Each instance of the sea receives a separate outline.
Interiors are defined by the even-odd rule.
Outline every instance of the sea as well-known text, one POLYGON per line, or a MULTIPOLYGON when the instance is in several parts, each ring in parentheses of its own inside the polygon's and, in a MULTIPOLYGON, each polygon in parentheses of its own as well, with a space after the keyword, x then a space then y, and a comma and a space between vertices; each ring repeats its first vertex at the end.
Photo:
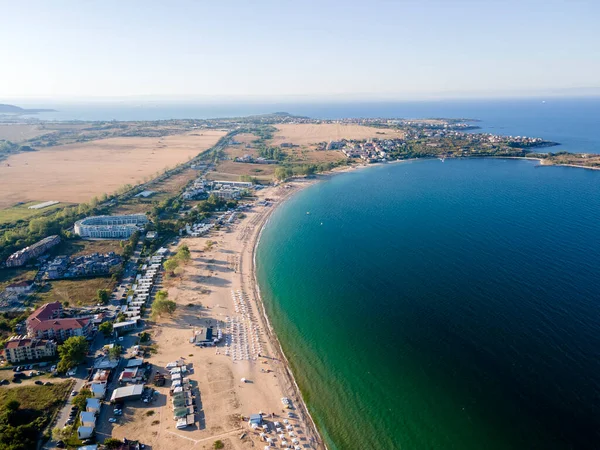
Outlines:
POLYGON ((533 160, 465 159, 461 160, 427 160, 386 164, 335 175, 298 193, 274 211, 261 237, 256 256, 258 281, 267 310, 312 415, 330 449, 478 450, 485 449, 600 449, 600 239, 600 172, 566 167, 543 167, 533 160))
POLYGON ((142 101, 137 102, 67 103, 29 100, 15 101, 17 105, 28 108, 50 108, 58 111, 38 114, 31 117, 43 120, 83 120, 87 121, 132 120, 205 119, 209 118, 234 117, 281 112, 321 119, 360 118, 457 118, 478 120, 472 124, 481 128, 474 131, 505 135, 539 137, 562 144, 548 150, 555 152, 560 151, 600 153, 600 97, 584 98, 546 98, 459 100, 397 102, 393 101, 363 102, 343 102, 249 103, 205 103, 181 102, 177 103, 142 101))
MULTIPOLYGON (((535 161, 490 159, 446 159, 383 164, 332 176, 298 193, 274 211, 263 232, 256 252, 257 277, 266 308, 313 418, 330 449, 476 450, 485 449, 600 449, 600 199, 600 171, 563 167, 542 167, 535 161)), ((562 144, 547 150, 600 153, 600 98, 539 98, 470 101, 208 105, 204 104, 20 105, 55 108, 59 112, 39 114, 35 117, 57 120, 146 120, 227 117, 285 111, 293 114, 332 119, 347 117, 458 118, 473 120, 481 132, 539 137, 562 144)))

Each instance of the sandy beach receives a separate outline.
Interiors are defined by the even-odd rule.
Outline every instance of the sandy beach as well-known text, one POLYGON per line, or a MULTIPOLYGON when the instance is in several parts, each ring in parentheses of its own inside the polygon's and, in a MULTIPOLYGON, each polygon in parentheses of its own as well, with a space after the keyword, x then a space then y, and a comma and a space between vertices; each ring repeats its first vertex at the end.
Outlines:
POLYGON ((193 427, 177 430, 172 416, 168 387, 157 388, 160 394, 155 404, 132 408, 133 414, 111 430, 115 438, 142 439, 154 450, 171 449, 211 448, 217 439, 230 449, 255 448, 266 445, 257 432, 252 431, 247 424, 248 416, 261 412, 269 427, 268 437, 273 438, 277 448, 281 448, 281 440, 274 428, 274 422, 279 421, 288 444, 297 439, 301 448, 321 449, 325 448, 302 400, 278 341, 266 318, 257 288, 254 271, 254 253, 262 228, 275 208, 292 194, 320 180, 299 180, 257 191, 258 200, 271 199, 270 206, 261 206, 256 204, 234 223, 202 238, 184 238, 177 245, 187 244, 193 256, 180 277, 165 280, 164 288, 179 307, 173 317, 159 320, 149 329, 158 351, 147 360, 160 369, 168 363, 182 357, 194 367, 190 379, 198 383, 199 422, 193 427), (225 340, 216 347, 199 348, 188 342, 193 334, 206 326, 221 327, 225 340), (282 404, 281 397, 289 397, 293 407, 289 410, 282 404), (286 431, 285 419, 292 428, 286 431), (287 416, 289 412, 295 413, 294 419, 287 416))

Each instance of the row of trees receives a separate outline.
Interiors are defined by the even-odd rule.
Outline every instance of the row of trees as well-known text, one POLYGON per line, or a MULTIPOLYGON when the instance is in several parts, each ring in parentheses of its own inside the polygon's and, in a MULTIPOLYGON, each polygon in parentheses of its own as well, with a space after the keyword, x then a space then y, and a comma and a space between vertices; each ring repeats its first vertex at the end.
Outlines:
POLYGON ((277 181, 282 181, 294 176, 309 176, 318 173, 330 171, 336 167, 347 165, 348 161, 345 159, 334 162, 328 162, 317 164, 311 164, 291 165, 279 166, 275 169, 274 176, 277 181))

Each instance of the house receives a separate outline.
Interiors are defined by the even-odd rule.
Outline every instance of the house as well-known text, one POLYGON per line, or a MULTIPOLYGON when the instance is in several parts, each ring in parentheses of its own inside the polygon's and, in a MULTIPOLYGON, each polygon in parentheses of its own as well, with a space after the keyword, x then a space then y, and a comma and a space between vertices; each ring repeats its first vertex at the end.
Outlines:
POLYGON ((4 353, 6 360, 13 364, 18 362, 37 360, 52 357, 56 355, 57 346, 55 342, 47 340, 43 340, 27 338, 23 336, 12 336, 5 345, 4 353))
POLYGON ((19 295, 29 293, 33 289, 35 285, 33 281, 26 280, 28 281, 22 281, 10 284, 5 288, 5 292, 19 295))
POLYGON ((119 322, 113 324, 113 330, 116 334, 118 336, 126 333, 137 328, 137 320, 129 320, 127 321, 119 322))
POLYGON ((88 398, 86 402, 86 411, 94 414, 98 414, 100 412, 101 404, 100 400, 97 398, 88 398))
POLYGON ((94 427, 85 426, 81 426, 77 428, 78 439, 81 440, 86 439, 92 436, 94 431, 94 427))
POLYGON ((90 386, 90 390, 92 393, 94 399, 103 399, 106 393, 106 382, 102 383, 103 382, 93 382, 90 386))
POLYGON ((111 398, 111 402, 114 403, 118 401, 131 400, 135 400, 140 399, 143 392, 144 386, 143 384, 135 384, 127 386, 118 388, 113 391, 111 398))
POLYGON ((95 427, 96 419, 96 415, 92 412, 84 411, 80 413, 80 421, 82 426, 94 428, 95 427))
POLYGON ((136 366, 132 368, 125 368, 119 377, 119 382, 123 384, 126 383, 132 383, 136 382, 141 381, 141 373, 136 366))
POLYGON ((139 367, 143 364, 143 360, 138 358, 133 358, 129 360, 128 361, 126 367, 128 368, 139 367))

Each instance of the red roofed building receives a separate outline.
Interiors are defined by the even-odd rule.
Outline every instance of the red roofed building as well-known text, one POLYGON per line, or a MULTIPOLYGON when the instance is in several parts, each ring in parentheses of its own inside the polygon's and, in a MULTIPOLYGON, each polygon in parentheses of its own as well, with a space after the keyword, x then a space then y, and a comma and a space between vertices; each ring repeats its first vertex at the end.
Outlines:
POLYGON ((55 302, 46 304, 39 308, 27 318, 27 329, 29 336, 39 339, 53 339, 59 342, 63 342, 70 337, 75 336, 82 336, 87 337, 91 329, 91 322, 89 319, 67 318, 59 318, 62 310, 62 305, 58 302, 55 302))
POLYGON ((5 358, 11 363, 18 363, 22 361, 28 361, 41 359, 54 356, 56 353, 57 344, 51 341, 26 338, 18 336, 13 337, 6 343, 4 351, 5 358))

